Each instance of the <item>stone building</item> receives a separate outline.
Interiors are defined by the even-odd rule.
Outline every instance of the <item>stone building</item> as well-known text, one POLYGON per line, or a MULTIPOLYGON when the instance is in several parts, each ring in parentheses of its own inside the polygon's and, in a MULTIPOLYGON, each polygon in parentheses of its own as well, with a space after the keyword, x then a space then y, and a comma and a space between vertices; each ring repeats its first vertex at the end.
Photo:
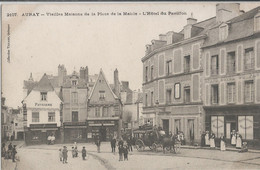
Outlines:
POLYGON ((120 136, 120 130, 122 126, 122 120, 121 122, 122 114, 122 104, 120 98, 120 86, 117 68, 114 72, 114 88, 112 89, 108 83, 102 70, 101 69, 98 77, 93 88, 90 93, 88 99, 88 103, 87 126, 87 137, 88 141, 92 141, 97 137, 95 136, 100 136, 101 140, 105 141, 110 139, 110 137, 115 136, 120 136))
POLYGON ((213 130, 219 136, 219 132, 224 132, 229 138, 230 130, 234 129, 239 130, 244 138, 252 139, 253 134, 257 139, 259 132, 259 93, 258 85, 260 60, 258 55, 259 27, 259 7, 245 13, 239 10, 239 4, 217 4, 216 9, 216 17, 199 22, 191 15, 182 31, 178 32, 169 31, 168 33, 159 35, 159 40, 152 40, 152 44, 146 45, 146 55, 142 58, 143 66, 143 114, 145 122, 150 121, 155 125, 160 126, 168 133, 170 131, 174 133, 180 131, 184 132, 187 143, 199 142, 200 138, 201 132, 205 130, 213 130), (245 138, 246 131, 240 126, 247 127, 246 124, 251 125, 250 134, 245 138))
POLYGON ((248 140, 255 140, 259 142, 260 136, 260 52, 260 6, 245 13, 241 13, 239 9, 239 4, 217 4, 217 11, 216 24, 209 30, 208 37, 203 46, 202 46, 204 62, 204 66, 205 84, 203 89, 204 93, 204 106, 206 117, 206 129, 213 131, 218 138, 222 133, 230 140, 230 132, 233 130, 239 131, 243 139, 248 140))

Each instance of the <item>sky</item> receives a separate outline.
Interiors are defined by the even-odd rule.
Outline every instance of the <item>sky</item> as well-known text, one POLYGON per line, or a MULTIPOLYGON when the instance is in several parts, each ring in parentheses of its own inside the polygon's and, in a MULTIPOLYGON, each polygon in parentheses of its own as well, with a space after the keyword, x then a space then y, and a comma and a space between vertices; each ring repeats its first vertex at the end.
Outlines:
MULTIPOLYGON (((34 80, 39 81, 44 73, 57 75, 59 64, 64 64, 69 75, 74 69, 78 72, 81 67, 88 66, 90 74, 98 74, 101 67, 109 83, 113 83, 113 72, 117 68, 119 72, 119 77, 120 81, 129 81, 131 90, 137 90, 142 88, 142 64, 141 59, 145 54, 145 45, 150 44, 152 39, 158 39, 159 34, 163 34, 169 31, 179 32, 187 22, 186 20, 193 12, 193 17, 199 22, 215 16, 216 10, 216 3, 197 3, 193 2, 185 3, 168 3, 113 3, 99 4, 95 3, 75 4, 65 4, 3 5, 2 12, 2 88, 3 96, 6 97, 6 105, 12 107, 20 106, 23 99, 23 81, 28 79, 32 72, 34 80), (90 16, 47 16, 47 13, 89 13, 90 16), (175 12, 181 12, 187 15, 162 15, 158 16, 152 15, 143 15, 143 13, 152 12, 175 12), (127 12, 142 14, 137 16, 132 15, 130 16, 107 16, 103 13, 110 13, 127 12), (45 16, 21 16, 26 13, 36 13, 45 14, 45 16), (17 13, 18 16, 12 17, 7 17, 7 13, 17 13), (92 13, 101 13, 104 15, 98 16, 91 16, 92 13), (8 50, 10 51, 10 63, 7 62, 8 50), (8 35, 8 23, 9 27, 10 35, 8 35), (7 47, 9 42, 10 47, 7 47)), ((255 2, 248 3, 240 3, 240 9, 247 11, 260 5, 255 2)))

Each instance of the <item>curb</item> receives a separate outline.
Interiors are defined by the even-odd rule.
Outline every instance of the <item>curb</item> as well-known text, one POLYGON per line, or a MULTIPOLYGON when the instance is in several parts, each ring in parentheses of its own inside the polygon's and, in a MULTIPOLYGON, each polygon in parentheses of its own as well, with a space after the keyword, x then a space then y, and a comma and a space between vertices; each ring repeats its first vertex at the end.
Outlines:
MULTIPOLYGON (((186 147, 180 147, 183 149, 197 149, 212 150, 220 150, 215 148, 215 149, 208 148, 206 146, 205 148, 203 147, 193 147, 189 146, 191 147, 188 146, 186 147)), ((239 152, 238 148, 237 150, 228 148, 227 149, 226 147, 226 151, 227 151, 239 152)), ((248 152, 251 153, 260 153, 260 151, 257 151, 248 149, 248 152)))
POLYGON ((92 156, 100 162, 101 162, 101 165, 102 163, 105 167, 106 168, 109 170, 115 170, 116 168, 111 165, 108 160, 105 159, 100 157, 100 156, 97 155, 89 152, 87 152, 88 154, 92 156))

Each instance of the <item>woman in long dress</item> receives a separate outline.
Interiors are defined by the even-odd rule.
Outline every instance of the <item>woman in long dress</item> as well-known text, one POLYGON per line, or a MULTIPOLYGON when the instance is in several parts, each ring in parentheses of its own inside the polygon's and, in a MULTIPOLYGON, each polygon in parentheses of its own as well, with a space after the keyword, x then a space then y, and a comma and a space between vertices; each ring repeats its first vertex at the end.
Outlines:
POLYGON ((231 145, 235 146, 236 144, 236 134, 235 130, 232 130, 231 135, 231 145))
POLYGON ((236 139, 236 147, 237 149, 241 149, 242 143, 242 136, 238 133, 240 132, 237 132, 236 139))
POLYGON ((205 145, 208 146, 210 145, 209 136, 209 131, 206 131, 205 138, 205 145))
POLYGON ((211 133, 210 140, 210 148, 215 148, 215 135, 212 131, 211 133))
POLYGON ((225 151, 226 149, 225 144, 226 146, 225 142, 226 144, 225 140, 225 136, 222 134, 221 133, 220 142, 220 149, 221 151, 225 151))

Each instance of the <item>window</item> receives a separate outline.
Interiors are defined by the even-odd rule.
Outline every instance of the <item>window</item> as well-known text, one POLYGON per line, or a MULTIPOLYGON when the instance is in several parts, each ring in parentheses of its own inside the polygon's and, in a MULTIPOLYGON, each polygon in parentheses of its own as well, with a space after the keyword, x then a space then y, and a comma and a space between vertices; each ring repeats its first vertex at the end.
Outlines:
POLYGON ((167 89, 166 92, 166 102, 167 104, 171 103, 172 90, 171 89, 167 89))
POLYGON ((255 17, 255 21, 254 25, 255 27, 255 31, 260 31, 260 15, 256 16, 255 17))
POLYGON ((72 111, 72 122, 78 122, 78 111, 72 111))
POLYGON ((73 92, 72 95, 72 103, 78 103, 78 93, 77 92, 73 92))
POLYGON ((235 52, 229 52, 227 58, 227 72, 228 74, 232 74, 235 73, 236 69, 236 63, 235 56, 235 52))
POLYGON ((105 100, 105 91, 99 91, 99 100, 105 100))
POLYGON ((154 96, 152 91, 151 93, 151 106, 155 105, 154 104, 154 96))
POLYGON ((148 95, 146 93, 145 98, 145 105, 147 108, 148 102, 148 95))
POLYGON ((170 60, 166 62, 166 67, 167 71, 166 69, 167 76, 168 75, 172 73, 172 60, 170 60))
POLYGON ((220 137, 221 134, 225 135, 224 134, 224 116, 211 116, 211 130, 214 134, 215 132, 215 134, 217 138, 220 137))
POLYGON ((211 92, 212 90, 211 94, 211 98, 212 104, 218 104, 219 100, 218 102, 218 85, 212 85, 211 92))
POLYGON ((247 48, 249 49, 245 49, 245 58, 244 63, 245 61, 244 66, 245 70, 250 70, 254 68, 254 63, 255 65, 254 60, 254 53, 253 48, 247 48))
POLYGON ((100 117, 100 108, 99 107, 95 107, 95 117, 100 117))
POLYGON ((245 91, 244 89, 245 95, 244 93, 245 98, 245 102, 253 102, 254 100, 254 84, 253 80, 249 81, 245 81, 245 91))
POLYGON ((41 101, 46 101, 47 99, 47 92, 41 92, 41 101))
POLYGON ((228 83, 227 86, 227 99, 228 103, 235 103, 236 91, 235 87, 235 83, 228 83))
POLYGON ((184 90, 184 101, 185 103, 189 103, 190 101, 190 87, 185 87, 184 90))
POLYGON ((217 75, 218 73, 218 55, 214 55, 216 56, 212 56, 211 59, 211 75, 217 75))
POLYGON ((72 85, 75 86, 77 85, 77 80, 72 80, 72 85))
POLYGON ((179 119, 175 119, 174 123, 175 129, 175 134, 177 134, 180 130, 181 132, 181 120, 179 119))
POLYGON ((55 112, 48 112, 48 122, 55 122, 55 112))
POLYGON ((145 69, 145 82, 149 81, 148 80, 148 66, 146 66, 145 69))
POLYGON ((242 139, 252 140, 254 135, 254 123, 253 116, 238 116, 238 130, 242 137, 242 139))
POLYGON ((102 117, 108 117, 108 107, 104 107, 101 109, 103 109, 102 113, 102 117))
POLYGON ((186 56, 184 58, 185 61, 184 64, 184 72, 190 72, 190 55, 186 56))
POLYGON ((32 122, 39 122, 39 112, 32 112, 32 122))
POLYGON ((219 40, 222 41, 226 39, 228 35, 228 26, 227 25, 223 25, 219 27, 219 40))
POLYGON ((153 66, 151 66, 151 80, 153 80, 153 73, 154 71, 153 66))
POLYGON ((180 83, 176 83, 174 86, 174 95, 175 99, 179 99, 180 97, 180 83))

